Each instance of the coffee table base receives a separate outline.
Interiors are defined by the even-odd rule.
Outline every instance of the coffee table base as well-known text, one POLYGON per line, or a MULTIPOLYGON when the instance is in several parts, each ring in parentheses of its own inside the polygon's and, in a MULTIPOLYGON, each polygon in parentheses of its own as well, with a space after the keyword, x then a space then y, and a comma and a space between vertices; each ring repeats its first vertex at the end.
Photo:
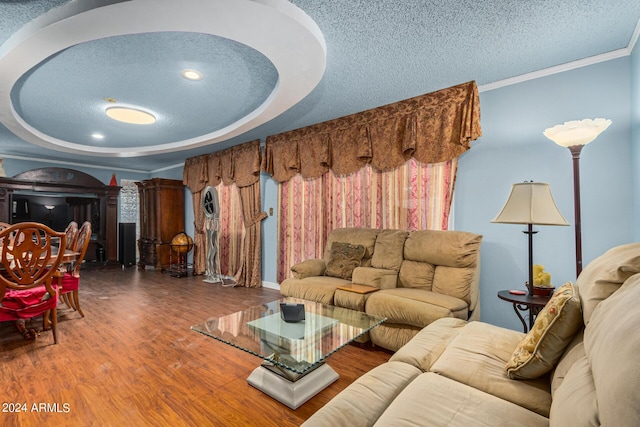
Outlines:
POLYGON ((295 410, 311 398, 337 380, 339 376, 330 366, 324 364, 295 381, 291 381, 262 366, 255 369, 247 379, 249 384, 273 398, 295 410))

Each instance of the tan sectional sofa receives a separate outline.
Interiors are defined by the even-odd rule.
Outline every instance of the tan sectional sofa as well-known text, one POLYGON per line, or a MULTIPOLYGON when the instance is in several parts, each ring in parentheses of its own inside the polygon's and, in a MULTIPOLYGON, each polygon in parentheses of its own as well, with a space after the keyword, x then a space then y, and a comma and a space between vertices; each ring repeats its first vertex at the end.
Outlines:
POLYGON ((431 323, 391 357, 388 362, 375 368, 355 381, 305 422, 303 426, 464 426, 602 426, 631 427, 640 425, 640 334, 637 329, 640 322, 640 242, 614 248, 589 264, 575 283, 562 286, 539 315, 529 335, 476 321, 470 322, 455 318, 444 318, 431 323), (520 360, 520 374, 531 374, 531 378, 511 380, 505 368, 520 360), (534 338, 530 353, 524 362, 519 358, 534 338))
POLYGON ((439 318, 450 317, 465 320, 478 320, 480 316, 479 291, 480 262, 479 258, 482 236, 468 232, 423 230, 411 232, 401 230, 358 228, 342 228, 335 230, 329 235, 323 258, 307 260, 292 267, 293 277, 283 281, 280 286, 281 295, 316 301, 325 304, 348 308, 387 318, 385 323, 371 331, 370 338, 374 344, 396 351, 423 328, 439 318), (345 251, 357 252, 361 249, 361 259, 349 260, 358 266, 344 274, 340 267, 349 264, 339 257, 345 251), (337 288, 352 283, 368 285, 381 290, 367 294, 361 294, 337 288), (344 251, 340 252, 336 248, 340 243, 344 251))

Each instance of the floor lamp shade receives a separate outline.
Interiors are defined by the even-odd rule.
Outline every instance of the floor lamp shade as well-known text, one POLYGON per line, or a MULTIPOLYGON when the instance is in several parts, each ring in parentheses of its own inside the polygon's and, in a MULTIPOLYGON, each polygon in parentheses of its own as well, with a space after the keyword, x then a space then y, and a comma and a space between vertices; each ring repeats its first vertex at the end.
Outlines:
POLYGON ((519 183, 513 184, 510 195, 501 211, 491 222, 495 223, 518 224, 526 224, 528 227, 524 233, 528 234, 528 253, 529 251, 528 264, 529 272, 527 286, 530 295, 533 295, 533 234, 537 233, 533 229, 532 225, 569 225, 558 209, 552 196, 548 183, 530 182, 519 183))

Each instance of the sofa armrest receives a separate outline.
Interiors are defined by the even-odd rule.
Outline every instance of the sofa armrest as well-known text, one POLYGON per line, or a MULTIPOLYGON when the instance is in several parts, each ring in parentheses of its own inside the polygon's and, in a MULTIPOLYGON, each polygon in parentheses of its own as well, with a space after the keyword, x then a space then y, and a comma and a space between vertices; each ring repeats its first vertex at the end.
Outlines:
POLYGON ((324 260, 320 259, 309 259, 294 265, 291 268, 293 275, 296 279, 303 279, 307 277, 318 276, 323 276, 325 271, 326 265, 324 260))
POLYGON ((358 267, 353 270, 352 281, 354 283, 376 287, 382 289, 396 288, 397 284, 397 279, 398 273, 394 270, 384 269, 369 267, 358 267))

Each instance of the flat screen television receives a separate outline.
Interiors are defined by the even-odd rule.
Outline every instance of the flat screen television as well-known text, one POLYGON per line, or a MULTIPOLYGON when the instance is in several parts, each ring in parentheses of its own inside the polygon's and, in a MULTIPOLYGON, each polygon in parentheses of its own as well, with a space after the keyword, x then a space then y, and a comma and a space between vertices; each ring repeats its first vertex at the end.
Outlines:
POLYGON ((92 221, 92 231, 96 236, 100 231, 100 200, 93 195, 79 196, 71 196, 51 194, 23 194, 15 192, 11 196, 11 224, 31 221, 45 224, 57 231, 64 231, 70 221, 75 221, 80 225, 85 221, 92 221))

